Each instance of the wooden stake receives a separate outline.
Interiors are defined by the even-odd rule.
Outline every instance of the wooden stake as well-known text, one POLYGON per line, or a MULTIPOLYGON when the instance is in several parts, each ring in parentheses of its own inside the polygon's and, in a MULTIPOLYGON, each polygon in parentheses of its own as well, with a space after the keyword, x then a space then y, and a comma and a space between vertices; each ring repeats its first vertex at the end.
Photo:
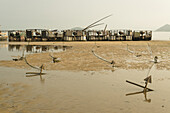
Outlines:
POLYGON ((149 91, 155 91, 151 89, 146 87, 133 82, 126 80, 126 82, 137 86, 143 88, 145 88, 149 91))

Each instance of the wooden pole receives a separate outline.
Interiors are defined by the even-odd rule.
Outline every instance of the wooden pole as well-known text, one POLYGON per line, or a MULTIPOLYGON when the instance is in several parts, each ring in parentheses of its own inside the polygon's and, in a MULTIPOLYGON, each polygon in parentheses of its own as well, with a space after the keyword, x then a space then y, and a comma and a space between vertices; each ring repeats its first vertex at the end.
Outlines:
POLYGON ((43 63, 40 68, 40 76, 42 72, 44 68, 44 67, 43 63))
POLYGON ((155 91, 151 89, 146 87, 133 82, 126 80, 126 82, 137 86, 143 88, 145 88, 149 91, 155 91))
POLYGON ((147 80, 145 83, 144 93, 146 93, 147 89, 147 86, 150 81, 151 84, 151 76, 150 76, 145 79, 143 80, 147 80))

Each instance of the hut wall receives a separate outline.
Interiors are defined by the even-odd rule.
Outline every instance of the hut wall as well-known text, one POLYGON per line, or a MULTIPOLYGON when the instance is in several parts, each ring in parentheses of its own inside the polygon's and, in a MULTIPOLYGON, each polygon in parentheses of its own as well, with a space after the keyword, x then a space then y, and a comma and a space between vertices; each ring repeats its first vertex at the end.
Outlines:
POLYGON ((87 39, 90 41, 95 41, 96 40, 95 36, 91 36, 87 39))
POLYGON ((50 30, 49 34, 49 38, 53 38, 56 37, 55 32, 51 32, 50 30))
POLYGON ((140 32, 135 32, 134 30, 132 40, 135 41, 139 41, 140 39, 140 32))
POLYGON ((68 31, 65 32, 65 36, 69 37, 73 35, 73 31, 68 30, 68 31))
POLYGON ((111 41, 115 41, 116 40, 116 36, 113 35, 109 37, 108 40, 111 41))
POLYGON ((126 36, 126 40, 129 41, 133 40, 132 39, 132 36, 126 36))
POLYGON ((64 39, 64 41, 72 41, 73 39, 73 37, 65 36, 64 39))
POLYGON ((83 36, 83 32, 81 31, 77 31, 76 33, 78 34, 76 36, 80 37, 83 36))

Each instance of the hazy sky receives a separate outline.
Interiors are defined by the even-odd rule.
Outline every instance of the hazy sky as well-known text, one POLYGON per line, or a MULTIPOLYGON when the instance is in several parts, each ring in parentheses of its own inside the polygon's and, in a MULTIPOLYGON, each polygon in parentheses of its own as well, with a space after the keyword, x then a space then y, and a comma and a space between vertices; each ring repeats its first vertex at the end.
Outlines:
MULTIPOLYGON (((43 28, 62 29, 66 29, 76 27, 85 27, 97 20, 101 18, 110 14, 114 14, 110 17, 103 21, 101 21, 108 25, 108 29, 148 29, 154 30, 161 26, 165 24, 170 24, 170 0, 0 0, 0 21, 1 29, 15 29, 38 28, 43 28)), ((104 29, 105 24, 101 26, 94 28, 96 29, 104 29)))

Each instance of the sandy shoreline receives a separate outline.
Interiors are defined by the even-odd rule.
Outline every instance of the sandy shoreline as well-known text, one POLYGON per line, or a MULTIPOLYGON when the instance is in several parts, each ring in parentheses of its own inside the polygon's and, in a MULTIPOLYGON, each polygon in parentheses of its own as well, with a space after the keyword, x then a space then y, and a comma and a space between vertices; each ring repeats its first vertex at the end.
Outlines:
MULTIPOLYGON (((152 113, 150 112, 159 113, 163 112, 168 113, 170 110, 169 106, 170 104, 169 88, 170 52, 170 41, 166 41, 132 42, 97 42, 94 48, 95 42, 48 42, 50 43, 42 42, 31 42, 30 45, 49 45, 72 46, 65 51, 53 53, 54 57, 58 57, 62 60, 57 63, 52 63, 52 59, 49 55, 49 52, 30 54, 26 55, 27 61, 34 66, 40 66, 44 64, 46 71, 43 72, 47 74, 41 76, 37 75, 27 76, 26 72, 38 72, 26 64, 25 61, 0 61, 0 112, 5 113, 82 113, 135 113, 139 112, 152 113), (147 48, 147 43, 149 43, 152 49, 153 55, 157 55, 161 62, 154 65, 150 73, 152 76, 153 83, 148 85, 149 88, 154 89, 153 93, 148 91, 147 95, 142 94, 127 96, 125 95, 128 94, 144 90, 140 88, 127 83, 126 84, 126 79, 144 85, 143 79, 146 78, 149 68, 153 63, 149 62, 151 58, 147 48), (113 68, 112 65, 96 57, 92 52, 93 47, 94 52, 101 57, 110 61, 114 60, 117 66, 113 68), (131 51, 142 53, 142 57, 137 57, 133 54, 127 51, 127 43, 131 51)), ((17 42, 10 42, 11 45, 28 45, 24 42, 19 43, 17 42)), ((0 44, 4 44, 6 42, 0 42, 0 44)))
MULTIPOLYGON (((111 62, 114 59, 116 68, 125 69, 145 69, 149 68, 152 63, 149 61, 153 60, 153 57, 152 59, 148 50, 147 44, 148 42, 150 46, 154 55, 158 56, 158 57, 161 62, 157 64, 156 64, 158 69, 165 69, 169 70, 170 68, 170 56, 170 41, 141 41, 137 42, 131 41, 123 41, 121 42, 96 42, 97 47, 96 45, 95 47, 95 42, 45 42, 32 42, 28 44, 33 45, 55 45, 68 46, 72 46, 72 48, 68 49, 65 51, 56 53, 52 53, 54 57, 57 57, 61 59, 60 62, 56 63, 52 63, 52 59, 49 55, 49 52, 45 53, 41 53, 31 54, 26 56, 29 63, 34 66, 38 66, 38 67, 44 64, 46 70, 64 70, 85 71, 91 71, 110 70, 114 70, 114 69, 111 64, 108 63, 103 61, 104 60, 99 59, 91 52, 93 47, 94 52, 99 56, 111 62), (134 54, 131 53, 127 51, 127 44, 129 45, 129 49, 135 52, 134 54), (136 57, 135 54, 138 54, 136 53, 143 55, 140 57, 136 57)), ((22 61, 14 61, 10 60, 12 61, 0 61, 0 66, 10 67, 21 68, 25 69, 30 68, 25 62, 24 60, 22 61)), ((18 43, 20 42, 10 42, 7 44, 17 44, 26 45, 29 43, 24 42, 18 43)), ((2 43, 0 44, 4 43, 6 42, 0 42, 2 43)))

